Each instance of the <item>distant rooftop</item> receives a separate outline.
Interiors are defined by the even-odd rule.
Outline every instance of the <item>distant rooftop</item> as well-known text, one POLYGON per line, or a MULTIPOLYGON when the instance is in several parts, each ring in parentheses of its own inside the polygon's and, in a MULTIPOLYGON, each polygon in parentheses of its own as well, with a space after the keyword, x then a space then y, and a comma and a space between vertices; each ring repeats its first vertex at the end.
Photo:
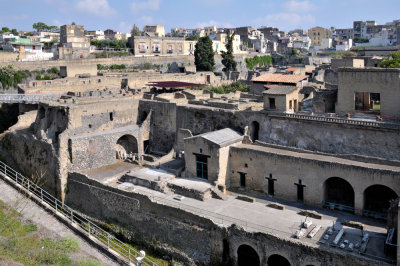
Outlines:
POLYGON ((241 141, 244 137, 235 131, 229 128, 219 130, 210 132, 199 135, 192 137, 201 137, 222 147, 226 146, 233 143, 241 141))
POLYGON ((198 87, 203 87, 208 85, 202 84, 190 83, 186 82, 172 81, 164 81, 160 82, 150 82, 147 84, 145 85, 150 86, 165 88, 181 88, 198 87))
POLYGON ((303 75, 289 75, 279 74, 273 73, 275 74, 266 74, 256 77, 251 80, 254 82, 264 82, 287 83, 296 83, 301 81, 307 79, 307 76, 303 75))

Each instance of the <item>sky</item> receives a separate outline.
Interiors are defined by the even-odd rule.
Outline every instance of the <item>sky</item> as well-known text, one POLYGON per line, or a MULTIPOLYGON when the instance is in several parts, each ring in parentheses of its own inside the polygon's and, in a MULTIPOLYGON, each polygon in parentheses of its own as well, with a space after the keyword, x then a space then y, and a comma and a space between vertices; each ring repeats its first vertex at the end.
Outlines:
POLYGON ((109 28, 123 32, 129 32, 134 23, 142 29, 143 25, 154 24, 160 24, 165 26, 166 32, 170 32, 170 28, 194 28, 214 25, 218 27, 261 26, 274 26, 286 31, 298 28, 308 29, 315 26, 343 28, 351 28, 354 20, 376 20, 380 25, 400 18, 400 0, 278 0, 125 0, 0 0, 0 28, 5 26, 19 30, 32 30, 33 23, 38 22, 59 26, 74 22, 79 25, 84 25, 86 30, 104 30, 109 28))

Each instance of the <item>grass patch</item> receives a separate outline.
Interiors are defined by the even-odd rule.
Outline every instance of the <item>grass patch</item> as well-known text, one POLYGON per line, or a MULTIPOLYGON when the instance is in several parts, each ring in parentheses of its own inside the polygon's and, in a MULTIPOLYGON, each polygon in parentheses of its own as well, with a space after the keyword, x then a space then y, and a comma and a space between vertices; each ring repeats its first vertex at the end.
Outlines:
POLYGON ((373 107, 373 110, 378 110, 379 112, 380 108, 380 104, 375 103, 373 107))
MULTIPOLYGON (((215 93, 220 94, 224 94, 239 91, 244 92, 248 92, 249 90, 249 86, 243 83, 239 82, 234 82, 228 85, 223 85, 216 87, 212 87, 206 88, 209 90, 215 93)), ((204 88, 200 88, 198 89, 202 89, 204 88)))
MULTIPOLYGON (((41 265, 45 264, 50 265, 71 265, 72 262, 69 256, 69 254, 80 250, 79 243, 77 240, 69 237, 56 240, 48 238, 42 238, 36 233, 38 229, 36 225, 30 222, 26 223, 22 222, 22 215, 0 200, 0 260, 12 260, 27 265, 41 265)), ((84 264, 87 265, 97 265, 95 264, 84 264)))
POLYGON ((79 261, 77 264, 77 266, 101 266, 102 264, 98 261, 94 259, 85 259, 87 260, 79 261))

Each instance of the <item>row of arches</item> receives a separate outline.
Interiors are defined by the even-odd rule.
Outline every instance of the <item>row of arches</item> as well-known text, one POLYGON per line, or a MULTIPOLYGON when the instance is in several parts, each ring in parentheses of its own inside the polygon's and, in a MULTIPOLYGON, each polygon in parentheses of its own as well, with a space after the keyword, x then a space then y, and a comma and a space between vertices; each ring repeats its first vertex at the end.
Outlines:
MULTIPOLYGON (((259 256, 257 252, 251 246, 244 244, 240 246, 239 247, 237 251, 237 258, 238 266, 257 266, 261 265, 260 257, 259 256)), ((267 265, 270 266, 289 266, 291 265, 288 259, 278 254, 273 254, 268 257, 267 261, 267 265)))
MULTIPOLYGON (((355 195, 354 190, 351 184, 347 181, 342 178, 338 177, 331 177, 324 182, 324 201, 329 203, 336 204, 351 208, 354 210, 355 205, 354 203, 355 199, 355 195)), ((395 191, 388 187, 384 185, 375 184, 377 185, 372 185, 365 189, 363 194, 364 204, 363 210, 378 213, 386 214, 389 208, 392 201, 398 198, 398 196, 395 191)))

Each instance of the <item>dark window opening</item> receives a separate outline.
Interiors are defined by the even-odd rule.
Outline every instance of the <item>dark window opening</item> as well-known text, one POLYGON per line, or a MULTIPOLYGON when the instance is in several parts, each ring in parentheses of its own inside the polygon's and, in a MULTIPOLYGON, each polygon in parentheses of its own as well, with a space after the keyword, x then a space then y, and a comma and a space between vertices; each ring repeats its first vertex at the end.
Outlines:
POLYGON ((111 112, 109 113, 110 119, 110 121, 113 121, 113 112, 111 112))
POLYGON ((302 180, 300 179, 297 181, 299 182, 294 184, 297 186, 297 200, 300 201, 304 201, 304 189, 305 185, 302 184, 302 180))
POLYGON ((378 115, 380 114, 381 106, 380 97, 380 93, 359 92, 356 92, 355 95, 354 99, 355 105, 355 111, 364 113, 378 115))
POLYGON ((208 179, 208 160, 207 156, 200 155, 196 155, 196 173, 197 177, 205 179, 208 179))
POLYGON ((144 153, 150 153, 149 149, 150 143, 150 141, 149 140, 145 140, 143 143, 144 153))
POLYGON ((259 139, 259 132, 260 126, 258 122, 257 121, 253 121, 250 126, 250 137, 253 142, 254 142, 259 139))
POLYGON ((87 126, 90 128, 92 128, 92 125, 90 124, 87 126))
POLYGON ((244 173, 239 173, 240 177, 240 187, 243 187, 243 189, 246 185, 246 174, 244 173))
POLYGON ((223 239, 223 261, 224 263, 228 263, 229 261, 229 243, 227 239, 223 239))
POLYGON ((276 109, 275 100, 275 98, 269 98, 269 103, 270 109, 276 109))

